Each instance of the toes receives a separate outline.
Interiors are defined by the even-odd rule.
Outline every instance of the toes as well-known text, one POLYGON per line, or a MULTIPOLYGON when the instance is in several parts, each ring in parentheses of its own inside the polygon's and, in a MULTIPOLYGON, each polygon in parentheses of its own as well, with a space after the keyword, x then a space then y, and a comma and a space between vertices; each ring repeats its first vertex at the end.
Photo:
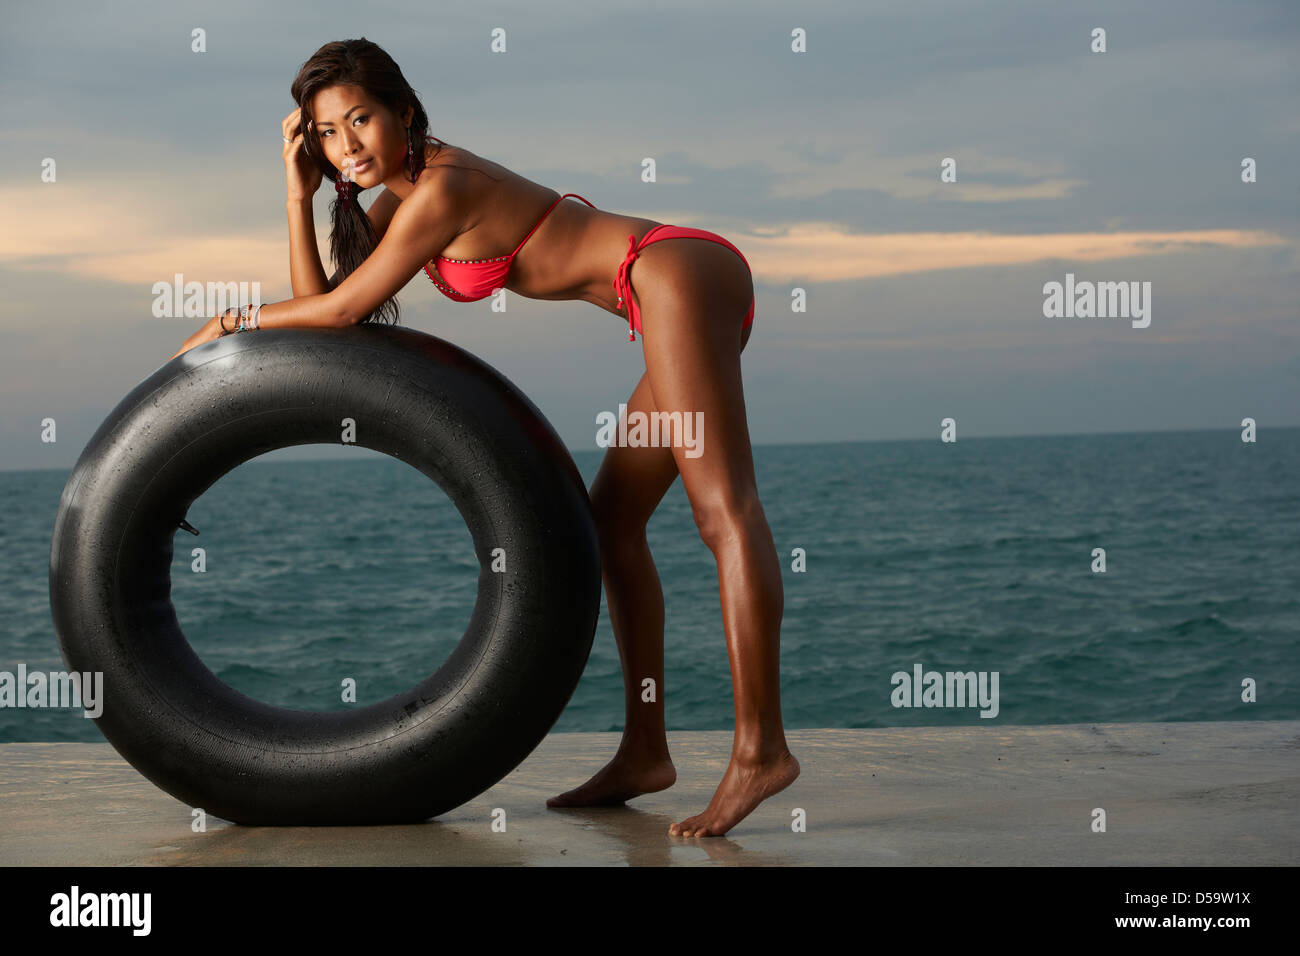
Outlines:
POLYGON ((670 826, 669 831, 672 835, 688 837, 704 837, 724 834, 724 830, 704 814, 702 813, 670 826))
POLYGON ((696 837, 707 836, 710 832, 710 823, 703 813, 694 820, 696 821, 692 824, 690 836, 696 837))
POLYGON ((681 836, 691 836, 697 827, 697 822, 702 815, 696 815, 674 824, 669 829, 670 834, 681 836))

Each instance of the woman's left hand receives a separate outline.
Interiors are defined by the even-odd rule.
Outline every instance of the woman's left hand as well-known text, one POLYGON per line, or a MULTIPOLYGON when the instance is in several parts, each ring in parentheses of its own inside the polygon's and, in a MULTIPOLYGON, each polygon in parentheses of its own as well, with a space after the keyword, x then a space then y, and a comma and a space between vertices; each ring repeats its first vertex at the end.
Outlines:
MULTIPOLYGON (((194 347, 216 339, 229 332, 223 332, 220 324, 222 316, 219 315, 210 319, 195 333, 185 340, 180 350, 170 358, 173 359, 194 347)), ((232 327, 236 320, 232 318, 227 318, 228 327, 232 327)))

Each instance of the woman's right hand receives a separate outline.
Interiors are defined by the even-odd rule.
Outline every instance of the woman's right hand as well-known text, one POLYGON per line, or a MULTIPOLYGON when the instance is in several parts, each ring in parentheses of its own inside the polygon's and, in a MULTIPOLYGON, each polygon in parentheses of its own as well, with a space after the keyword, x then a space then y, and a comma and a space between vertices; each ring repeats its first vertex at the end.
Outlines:
POLYGON ((282 121, 283 137, 292 141, 283 144, 283 154, 286 170, 286 184, 289 200, 310 200, 321 185, 323 174, 314 161, 308 156, 304 147, 304 132, 301 126, 301 108, 296 108, 282 121))

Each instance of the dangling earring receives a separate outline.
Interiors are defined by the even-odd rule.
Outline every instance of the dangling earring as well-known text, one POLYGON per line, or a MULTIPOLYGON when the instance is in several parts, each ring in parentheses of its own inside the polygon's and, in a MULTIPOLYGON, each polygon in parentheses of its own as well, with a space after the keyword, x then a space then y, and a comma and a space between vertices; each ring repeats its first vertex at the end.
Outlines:
POLYGON ((413 185, 416 181, 413 142, 413 133, 412 129, 409 125, 407 128, 408 134, 408 154, 407 158, 408 178, 413 185))

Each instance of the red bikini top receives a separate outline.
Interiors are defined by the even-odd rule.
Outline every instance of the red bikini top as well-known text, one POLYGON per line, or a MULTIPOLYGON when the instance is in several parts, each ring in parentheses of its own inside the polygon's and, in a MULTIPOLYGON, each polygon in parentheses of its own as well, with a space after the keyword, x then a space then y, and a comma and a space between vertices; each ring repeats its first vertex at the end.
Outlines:
POLYGON ((431 263, 425 265, 424 270, 436 287, 447 297, 460 302, 478 301, 492 294, 496 289, 503 288, 513 260, 519 251, 559 202, 570 195, 577 198, 593 208, 597 208, 584 198, 576 194, 564 194, 558 198, 513 251, 510 255, 478 260, 458 260, 439 255, 437 270, 430 270, 431 263))

